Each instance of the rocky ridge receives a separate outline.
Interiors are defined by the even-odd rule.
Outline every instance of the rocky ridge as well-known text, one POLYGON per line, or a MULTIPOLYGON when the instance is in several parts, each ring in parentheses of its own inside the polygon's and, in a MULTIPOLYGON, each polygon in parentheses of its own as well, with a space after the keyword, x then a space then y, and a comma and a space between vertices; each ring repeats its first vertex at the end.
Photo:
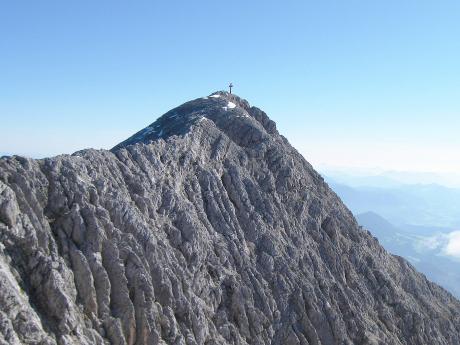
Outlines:
POLYGON ((262 111, 235 95, 219 92, 179 106, 111 150, 88 150, 41 160, 34 160, 16 156, 0 158, 0 344, 281 344, 291 345, 422 344, 460 344, 460 303, 443 289, 430 282, 402 258, 388 254, 368 232, 360 228, 352 215, 311 166, 277 131, 275 123, 262 111))

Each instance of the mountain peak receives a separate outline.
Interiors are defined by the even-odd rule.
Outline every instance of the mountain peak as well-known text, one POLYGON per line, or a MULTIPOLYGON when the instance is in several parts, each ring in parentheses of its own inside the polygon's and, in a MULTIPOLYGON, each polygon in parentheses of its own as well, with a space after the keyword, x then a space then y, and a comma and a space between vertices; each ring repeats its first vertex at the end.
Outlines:
POLYGON ((176 135, 181 136, 191 131, 193 127, 199 126, 204 127, 215 127, 233 137, 237 134, 246 133, 251 130, 259 131, 261 135, 273 134, 277 134, 276 125, 263 111, 256 107, 251 106, 248 101, 234 94, 224 91, 217 91, 207 96, 195 99, 187 102, 169 111, 160 117, 154 122, 119 144, 114 147, 111 151, 115 151, 121 148, 139 143, 148 143, 160 139, 166 140, 168 137, 176 135))
POLYGON ((389 255, 370 234, 359 227, 352 214, 308 163, 276 130, 275 125, 264 112, 236 96, 221 91, 178 106, 112 151, 89 150, 42 160, 0 159, 0 343, 21 344, 195 344, 249 345, 353 344, 460 345, 460 302, 420 274, 404 259, 389 255))

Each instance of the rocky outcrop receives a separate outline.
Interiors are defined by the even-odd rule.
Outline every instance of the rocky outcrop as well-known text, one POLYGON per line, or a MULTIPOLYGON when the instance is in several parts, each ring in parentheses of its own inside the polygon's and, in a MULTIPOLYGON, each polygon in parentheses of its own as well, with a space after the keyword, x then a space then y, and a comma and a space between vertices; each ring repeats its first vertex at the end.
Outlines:
POLYGON ((221 92, 187 103, 169 112, 149 126, 110 151, 87 150, 43 160, 9 157, 0 159, 0 344, 216 344, 354 345, 359 344, 460 344, 460 303, 444 290, 430 282, 403 259, 388 254, 368 232, 360 228, 351 214, 323 180, 278 131, 266 114, 236 96, 221 92))

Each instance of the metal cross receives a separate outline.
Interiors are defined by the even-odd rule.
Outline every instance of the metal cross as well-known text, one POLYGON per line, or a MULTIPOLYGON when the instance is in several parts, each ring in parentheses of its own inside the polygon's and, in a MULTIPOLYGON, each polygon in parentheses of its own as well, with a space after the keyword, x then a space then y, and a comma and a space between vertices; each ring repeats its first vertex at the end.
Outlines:
POLYGON ((229 93, 232 94, 232 89, 234 85, 231 83, 229 85, 229 93))

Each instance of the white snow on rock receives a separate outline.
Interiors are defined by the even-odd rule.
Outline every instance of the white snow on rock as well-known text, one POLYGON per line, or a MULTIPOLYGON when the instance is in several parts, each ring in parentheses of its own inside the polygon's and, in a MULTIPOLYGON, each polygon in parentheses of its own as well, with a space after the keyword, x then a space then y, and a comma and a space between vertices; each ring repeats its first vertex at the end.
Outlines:
POLYGON ((215 95, 211 95, 210 97, 215 98, 220 98, 220 95, 216 94, 215 95))
POLYGON ((222 108, 226 111, 228 111, 230 109, 234 109, 236 106, 237 105, 232 102, 228 102, 227 106, 225 106, 222 108))
POLYGON ((155 129, 154 128, 149 126, 149 127, 144 128, 136 137, 138 139, 142 139, 149 135, 151 133, 155 131, 155 129))

